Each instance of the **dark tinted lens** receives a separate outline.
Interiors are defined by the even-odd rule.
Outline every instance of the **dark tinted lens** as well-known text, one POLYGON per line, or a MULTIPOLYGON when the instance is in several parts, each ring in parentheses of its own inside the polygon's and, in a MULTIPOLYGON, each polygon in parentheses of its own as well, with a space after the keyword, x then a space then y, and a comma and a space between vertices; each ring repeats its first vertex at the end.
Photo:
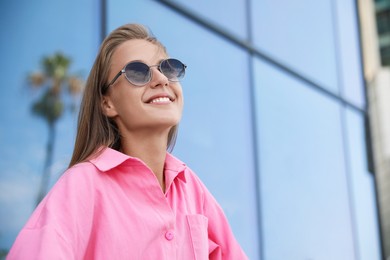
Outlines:
POLYGON ((145 64, 141 62, 131 62, 126 66, 125 71, 125 75, 129 82, 137 86, 140 86, 145 84, 149 82, 150 78, 150 71, 149 67, 145 64))
POLYGON ((161 62, 160 68, 161 72, 171 81, 178 81, 184 77, 185 73, 185 66, 183 63, 176 59, 168 59, 161 62))

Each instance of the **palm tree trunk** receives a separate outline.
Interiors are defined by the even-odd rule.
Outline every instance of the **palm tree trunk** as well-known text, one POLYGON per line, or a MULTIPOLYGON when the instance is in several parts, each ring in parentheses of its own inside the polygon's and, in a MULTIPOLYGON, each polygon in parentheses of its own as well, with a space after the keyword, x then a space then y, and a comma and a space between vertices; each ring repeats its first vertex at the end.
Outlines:
POLYGON ((52 164, 53 158, 53 151, 56 131, 55 130, 55 123, 53 122, 49 122, 48 125, 49 130, 48 135, 48 140, 46 148, 46 158, 44 166, 43 173, 41 180, 41 182, 36 203, 37 206, 43 198, 46 194, 49 183, 50 177, 50 168, 52 164))

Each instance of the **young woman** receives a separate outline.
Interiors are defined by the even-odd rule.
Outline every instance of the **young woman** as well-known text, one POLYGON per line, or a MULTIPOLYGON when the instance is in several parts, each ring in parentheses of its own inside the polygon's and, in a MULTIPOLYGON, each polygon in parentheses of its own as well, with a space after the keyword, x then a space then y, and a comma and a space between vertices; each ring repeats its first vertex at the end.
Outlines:
POLYGON ((238 260, 247 258, 234 237, 222 209, 198 177, 183 163, 166 151, 174 142, 183 107, 183 95, 179 80, 184 77, 186 65, 174 58, 170 58, 164 46, 141 25, 129 24, 116 29, 104 40, 89 76, 81 107, 74 151, 69 168, 39 205, 17 238, 7 259, 179 259, 225 259, 238 260))

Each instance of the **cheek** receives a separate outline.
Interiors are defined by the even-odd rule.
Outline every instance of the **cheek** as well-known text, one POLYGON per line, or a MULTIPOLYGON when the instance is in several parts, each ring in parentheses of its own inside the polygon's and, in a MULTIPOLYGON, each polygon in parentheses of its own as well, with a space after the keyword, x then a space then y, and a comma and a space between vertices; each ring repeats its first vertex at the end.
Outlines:
POLYGON ((181 98, 180 107, 180 113, 184 112, 183 111, 184 105, 184 100, 185 99, 181 98))
POLYGON ((177 91, 176 93, 178 101, 178 106, 180 110, 180 113, 182 113, 184 105, 184 97, 182 92, 180 88, 180 91, 177 91))
POLYGON ((181 85, 178 83, 173 89, 173 90, 178 98, 179 99, 180 99, 182 104, 184 104, 184 97, 181 85))
POLYGON ((118 110, 119 113, 119 111, 123 111, 128 113, 131 111, 136 110, 139 105, 141 99, 140 94, 135 91, 133 91, 130 89, 118 89, 118 91, 114 94, 113 101, 115 106, 118 110))

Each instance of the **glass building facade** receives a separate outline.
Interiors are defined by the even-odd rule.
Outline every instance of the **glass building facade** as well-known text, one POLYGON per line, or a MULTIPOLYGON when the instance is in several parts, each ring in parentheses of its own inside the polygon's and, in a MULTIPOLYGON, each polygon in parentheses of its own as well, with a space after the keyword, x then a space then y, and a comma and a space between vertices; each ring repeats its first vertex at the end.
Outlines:
POLYGON ((377 28, 379 39, 379 46, 382 66, 390 66, 390 0, 375 0, 377 28))
MULTIPOLYGON (((103 36, 124 23, 141 23, 147 25, 166 46, 170 55, 184 61, 188 67, 186 77, 182 83, 185 100, 185 108, 174 153, 195 171, 221 204, 241 245, 251 259, 341 259, 381 259, 381 244, 374 176, 369 170, 369 157, 365 126, 366 104, 362 67, 356 2, 351 0, 299 0, 295 1, 241 0, 222 1, 190 0, 155 1, 149 0, 76 0, 58 1, 42 0, 32 1, 21 0, 0 2, 0 31, 2 35, 0 69, 4 91, 0 98, 1 111, 0 186, 0 248, 6 251, 33 209, 45 148, 46 125, 30 116, 30 107, 35 94, 25 90, 25 75, 38 67, 41 56, 59 50, 72 56, 72 68, 86 77, 91 67, 103 36)), ((65 169, 71 155, 76 125, 75 114, 67 113, 58 124, 56 145, 52 170, 52 184, 65 169)))

